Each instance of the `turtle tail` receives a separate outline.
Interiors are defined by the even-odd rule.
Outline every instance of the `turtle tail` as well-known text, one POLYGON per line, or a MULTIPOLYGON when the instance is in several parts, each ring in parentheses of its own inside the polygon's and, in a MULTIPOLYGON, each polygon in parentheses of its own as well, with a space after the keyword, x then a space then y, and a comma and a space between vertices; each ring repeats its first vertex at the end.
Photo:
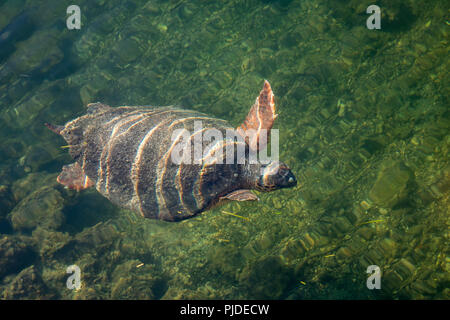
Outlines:
POLYGON ((55 133, 60 135, 62 130, 63 130, 64 126, 50 124, 48 123, 43 124, 49 129, 55 133))

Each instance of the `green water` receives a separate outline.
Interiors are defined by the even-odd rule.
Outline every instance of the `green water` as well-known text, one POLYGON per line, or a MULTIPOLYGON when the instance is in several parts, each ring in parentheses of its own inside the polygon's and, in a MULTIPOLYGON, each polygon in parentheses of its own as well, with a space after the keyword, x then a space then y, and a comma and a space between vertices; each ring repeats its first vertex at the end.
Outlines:
POLYGON ((81 10, 81 30, 66 29, 66 9, 72 1, 0 1, 0 299, 450 299, 450 272, 448 217, 450 179, 449 150, 449 1, 377 1, 381 9, 381 30, 366 29, 366 9, 373 1, 263 0, 223 1, 76 1, 81 10), (86 103, 99 101, 111 105, 178 105, 228 120, 235 126, 241 123, 266 79, 270 81, 276 97, 281 160, 290 166, 300 183, 296 188, 258 194, 259 203, 230 203, 178 224, 140 218, 133 213, 114 206, 93 189, 78 192, 65 189, 54 181, 62 166, 72 162, 62 139, 42 126, 44 122, 62 124, 84 113, 86 103), (81 289, 73 290, 66 288, 67 266, 78 265, 81 272, 81 289), (381 268, 381 289, 368 290, 366 283, 370 264, 381 268))

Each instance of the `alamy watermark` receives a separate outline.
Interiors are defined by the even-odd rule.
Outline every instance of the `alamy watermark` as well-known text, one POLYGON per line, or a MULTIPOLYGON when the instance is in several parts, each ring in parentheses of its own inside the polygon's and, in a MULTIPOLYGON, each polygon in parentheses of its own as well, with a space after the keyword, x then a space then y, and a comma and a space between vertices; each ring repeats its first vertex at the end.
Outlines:
POLYGON ((270 130, 270 157, 267 148, 263 147, 256 151, 252 148, 245 148, 249 141, 258 141, 259 146, 266 146, 268 143, 268 138, 269 130, 265 129, 255 130, 250 129, 245 132, 245 137, 241 136, 238 132, 230 128, 225 130, 225 137, 222 131, 214 128, 203 128, 202 121, 194 121, 194 131, 190 132, 186 129, 178 129, 173 131, 171 139, 173 147, 171 151, 171 159, 173 163, 177 165, 184 164, 255 164, 257 163, 264 164, 279 160, 279 131, 276 129, 270 130))
POLYGON ((376 289, 381 289, 381 270, 379 266, 375 265, 369 265, 367 269, 367 273, 370 274, 370 275, 367 280, 366 284, 367 288, 371 290, 376 289))
POLYGON ((67 274, 71 274, 73 275, 69 276, 66 282, 66 287, 71 290, 76 289, 74 290, 79 290, 81 287, 81 269, 76 265, 71 265, 67 267, 66 272, 67 274))
MULTIPOLYGON (((81 11, 79 5, 71 5, 66 8, 66 13, 70 15, 66 20, 66 25, 69 30, 73 30, 75 29, 79 30, 81 27, 81 11)), ((370 15, 366 21, 366 27, 371 30, 376 29, 381 29, 381 10, 379 6, 375 5, 371 5, 366 8, 366 13, 370 15)))
POLYGON ((69 30, 78 29, 78 31, 81 27, 81 11, 79 6, 77 5, 69 5, 71 6, 67 7, 66 13, 71 15, 66 19, 66 25, 69 30))
POLYGON ((371 14, 366 21, 366 24, 367 28, 371 30, 376 29, 381 29, 381 10, 379 6, 375 5, 371 5, 367 8, 366 12, 367 14, 371 14))

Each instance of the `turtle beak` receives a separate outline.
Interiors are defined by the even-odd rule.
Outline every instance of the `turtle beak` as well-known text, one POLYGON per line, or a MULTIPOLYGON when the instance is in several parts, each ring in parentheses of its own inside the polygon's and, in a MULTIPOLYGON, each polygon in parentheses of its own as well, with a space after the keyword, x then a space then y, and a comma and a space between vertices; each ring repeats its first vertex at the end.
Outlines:
POLYGON ((297 185, 297 181, 295 177, 292 172, 288 172, 290 173, 286 176, 287 186, 285 187, 293 187, 297 185))

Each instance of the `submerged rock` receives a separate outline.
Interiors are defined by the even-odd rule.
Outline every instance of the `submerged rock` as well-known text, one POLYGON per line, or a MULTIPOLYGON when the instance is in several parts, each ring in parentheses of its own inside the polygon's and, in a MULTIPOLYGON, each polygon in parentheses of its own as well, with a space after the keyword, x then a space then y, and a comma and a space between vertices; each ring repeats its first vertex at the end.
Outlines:
POLYGON ((71 238, 69 234, 52 230, 48 230, 39 226, 32 233, 33 238, 37 243, 39 249, 39 253, 42 258, 48 259, 53 257, 56 253, 64 248, 70 242, 71 238))
POLYGON ((369 193, 369 198, 376 204, 383 207, 391 208, 402 201, 406 199, 408 187, 408 185, 412 177, 411 171, 402 162, 392 163, 390 162, 385 164, 379 173, 376 181, 369 193))
POLYGON ((62 212, 64 205, 64 200, 59 191, 51 187, 42 187, 42 188, 32 193, 21 201, 13 210, 10 214, 11 223, 14 230, 27 231, 34 230, 38 225, 49 229, 55 229, 61 226, 64 220, 64 215, 62 212))
POLYGON ((36 145, 30 146, 27 150, 19 163, 25 167, 25 170, 30 170, 34 172, 38 171, 41 167, 53 161, 57 155, 57 150, 50 145, 43 146, 42 145, 36 145))
POLYGON ((11 127, 18 129, 24 129, 34 124, 40 114, 54 102, 59 90, 61 90, 63 84, 61 81, 56 83, 43 84, 38 90, 33 92, 13 107, 6 109, 2 116, 2 117, 11 127))
POLYGON ((57 174, 50 174, 43 172, 33 172, 20 179, 15 181, 11 189, 14 200, 18 202, 34 191, 38 189, 43 186, 52 186, 57 185, 56 178, 57 174))
POLYGON ((240 275, 240 279, 241 284, 247 287, 249 292, 249 298, 258 299, 280 299, 283 295, 291 282, 293 274, 282 262, 281 258, 273 256, 267 256, 269 257, 264 257, 254 263, 248 264, 242 271, 240 275))
POLYGON ((33 265, 20 272, 7 288, 3 291, 3 299, 44 299, 42 300, 54 298, 54 293, 47 287, 42 278, 36 267, 33 265))
POLYGON ((141 55, 141 50, 139 42, 134 38, 128 38, 118 41, 112 50, 118 58, 116 61, 118 65, 122 66, 123 65, 129 63, 133 61, 141 55))
POLYGON ((240 267, 243 258, 239 250, 238 250, 233 246, 221 246, 219 247, 213 247, 209 250, 208 255, 208 260, 210 264, 211 269, 222 277, 229 277, 234 280, 237 269, 240 267))
POLYGON ((34 257, 34 253, 31 246, 26 243, 19 238, 11 236, 4 236, 0 238, 0 278, 6 275, 19 272, 22 268, 30 264, 34 257))
POLYGON ((42 74, 48 71, 62 60, 64 56, 63 52, 58 48, 58 42, 61 35, 60 31, 56 29, 49 30, 36 31, 30 38, 18 44, 17 49, 11 56, 7 63, 8 66, 17 74, 29 73, 36 74, 42 74))
POLYGON ((141 263, 139 260, 131 260, 117 266, 114 271, 113 276, 111 292, 111 299, 159 299, 166 290, 165 288, 162 293, 159 287, 166 287, 165 281, 156 277, 154 270, 154 266, 141 263))
POLYGON ((7 213, 13 208, 14 204, 14 200, 11 191, 9 187, 5 185, 0 185, 0 223, 5 216, 6 218, 7 213))
POLYGON ((77 247, 81 248, 85 247, 92 248, 94 247, 98 249, 107 247, 111 245, 115 241, 119 239, 120 235, 116 228, 112 224, 101 222, 93 226, 85 229, 81 232, 75 235, 74 239, 77 247))

